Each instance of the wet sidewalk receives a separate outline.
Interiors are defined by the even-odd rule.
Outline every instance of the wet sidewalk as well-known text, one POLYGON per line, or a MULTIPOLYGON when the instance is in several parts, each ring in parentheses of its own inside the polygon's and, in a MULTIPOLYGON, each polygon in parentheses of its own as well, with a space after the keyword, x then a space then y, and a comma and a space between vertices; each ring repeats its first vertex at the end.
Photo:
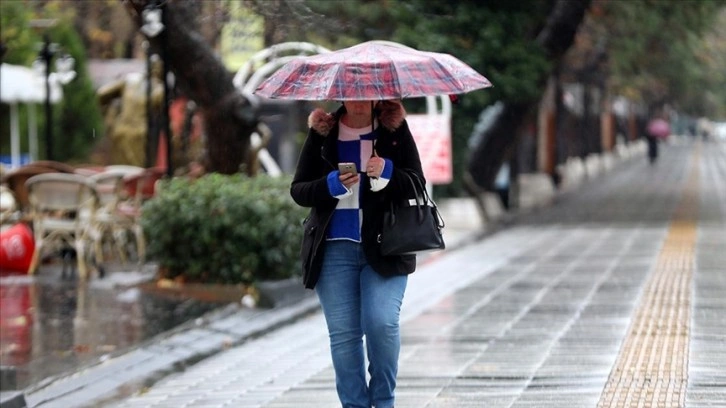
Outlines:
MULTIPOLYGON (((510 226, 459 249, 422 260, 419 270, 410 278, 402 315, 403 340, 396 407, 601 407, 619 406, 672 407, 726 406, 726 284, 726 144, 703 145, 680 142, 664 147, 658 164, 650 167, 644 158, 623 163, 586 184, 553 197, 557 205, 517 217, 510 226)), ((313 296, 293 306, 249 316, 222 313, 189 329, 27 395, 29 406, 48 407, 89 406, 140 407, 338 407, 325 325, 313 296), (122 401, 109 402, 135 378, 152 386, 122 401)), ((457 203, 447 228, 451 241, 469 242, 479 222, 468 203, 457 203)))
MULTIPOLYGON (((396 407, 615 407, 619 406, 676 407, 726 406, 726 392, 726 268, 726 146, 715 144, 705 146, 685 144, 666 146, 659 162, 651 167, 644 161, 635 161, 586 186, 557 197, 557 205, 523 217, 513 226, 478 242, 426 263, 411 278, 403 310, 403 341, 396 407)), ((325 325, 319 312, 305 318, 219 354, 168 378, 117 406, 121 407, 337 407, 325 325)))

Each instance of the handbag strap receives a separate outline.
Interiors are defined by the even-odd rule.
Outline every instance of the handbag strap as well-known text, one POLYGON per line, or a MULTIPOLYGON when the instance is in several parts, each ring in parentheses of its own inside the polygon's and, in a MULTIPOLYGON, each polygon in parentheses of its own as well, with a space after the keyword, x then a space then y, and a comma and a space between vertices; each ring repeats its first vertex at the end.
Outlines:
MULTIPOLYGON (((414 199, 416 203, 415 207, 417 208, 418 220, 422 223, 424 214, 423 213, 425 202, 419 203, 419 197, 418 190, 416 184, 410 174, 410 172, 404 169, 403 173, 408 180, 412 187, 414 194, 414 199)), ((396 221, 396 207, 393 200, 390 200, 389 204, 390 208, 389 212, 390 216, 390 222, 395 225, 396 221)), ((406 205, 409 205, 409 200, 407 197, 404 201, 406 205)), ((423 200, 423 198, 420 199, 423 200)))
MULTIPOLYGON (((418 206, 419 221, 423 221, 423 212, 427 206, 431 206, 435 212, 439 228, 445 228, 445 223, 435 203, 431 198, 423 182, 416 172, 410 169, 402 169, 404 174, 408 179, 413 188, 417 208, 418 206)), ((391 207, 392 213, 396 212, 392 202, 391 207)))
POLYGON ((414 194, 414 198, 417 206, 423 206, 427 204, 429 200, 427 191, 426 191, 425 187, 420 179, 417 174, 409 170, 404 169, 404 174, 409 181, 412 187, 414 194))

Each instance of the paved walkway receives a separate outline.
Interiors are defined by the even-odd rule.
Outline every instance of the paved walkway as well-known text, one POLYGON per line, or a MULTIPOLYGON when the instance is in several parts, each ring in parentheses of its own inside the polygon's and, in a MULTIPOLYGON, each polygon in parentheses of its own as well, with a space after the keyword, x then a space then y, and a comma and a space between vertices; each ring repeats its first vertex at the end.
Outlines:
MULTIPOLYGON (((557 196, 557 205, 519 217, 512 226, 455 251, 426 259, 410 279, 402 314, 402 348, 396 406, 400 408, 535 407, 726 407, 726 161, 726 144, 680 142, 662 148, 660 160, 652 167, 644 159, 631 161, 581 187, 557 196)), ((116 408, 145 407, 234 407, 299 408, 338 407, 325 324, 315 306, 312 313, 222 351, 180 372, 165 377, 146 390, 112 406, 116 408)), ((38 407, 67 406, 68 401, 52 400, 38 407)))

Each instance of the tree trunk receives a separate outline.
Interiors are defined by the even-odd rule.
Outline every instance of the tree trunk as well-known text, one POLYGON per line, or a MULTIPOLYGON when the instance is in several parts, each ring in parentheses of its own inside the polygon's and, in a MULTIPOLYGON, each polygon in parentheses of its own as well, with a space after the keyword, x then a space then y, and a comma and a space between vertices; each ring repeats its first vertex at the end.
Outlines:
MULTIPOLYGON (((524 103, 506 103, 504 107, 495 118, 491 125, 479 139, 480 143, 475 146, 470 156, 467 169, 471 177, 465 178, 473 181, 477 186, 468 185, 467 190, 471 192, 480 189, 491 189, 495 177, 505 158, 506 152, 510 152, 516 144, 520 126, 523 122, 527 113, 532 109, 536 109, 538 100, 534 100, 524 103)), ((541 45, 553 63, 553 67, 558 66, 564 54, 573 44, 578 27, 584 19, 585 13, 590 4, 590 0, 557 0, 552 9, 544 27, 535 40, 541 45)), ((549 75, 543 75, 540 82, 544 85, 549 75)))
MULTIPOLYGON (((166 63, 174 74, 178 86, 197 104, 204 116, 207 149, 205 166, 207 171, 231 174, 239 171, 241 166, 249 156, 250 136, 257 125, 257 108, 234 87, 231 74, 197 29, 195 0, 167 0, 163 5, 165 30, 161 35, 151 39, 152 44, 159 49, 166 46, 166 63), (165 32, 168 39, 162 44, 165 32)), ((129 6, 132 16, 140 28, 143 24, 142 13, 145 7, 155 4, 154 0, 132 0, 125 3, 129 6)))

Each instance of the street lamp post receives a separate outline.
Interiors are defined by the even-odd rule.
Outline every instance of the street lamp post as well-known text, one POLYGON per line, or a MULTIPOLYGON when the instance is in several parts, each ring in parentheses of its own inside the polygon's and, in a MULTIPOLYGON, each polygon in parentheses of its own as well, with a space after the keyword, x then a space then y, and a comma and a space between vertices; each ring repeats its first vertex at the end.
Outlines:
POLYGON ((56 51, 54 45, 56 45, 51 43, 47 34, 43 36, 44 41, 43 46, 38 56, 44 65, 45 93, 46 91, 44 104, 46 121, 45 126, 45 136, 46 158, 48 160, 53 160, 52 135, 52 109, 50 97, 51 90, 50 85, 50 75, 52 59, 56 51))
POLYGON ((51 82, 56 82, 58 86, 67 84, 76 77, 74 66, 75 61, 71 56, 63 55, 56 59, 56 72, 51 73, 51 67, 54 55, 58 54, 59 48, 58 44, 51 43, 48 34, 43 34, 43 44, 36 60, 33 64, 33 68, 37 74, 44 77, 45 93, 44 107, 46 120, 45 127, 45 134, 46 160, 53 160, 53 121, 51 99, 51 82))

